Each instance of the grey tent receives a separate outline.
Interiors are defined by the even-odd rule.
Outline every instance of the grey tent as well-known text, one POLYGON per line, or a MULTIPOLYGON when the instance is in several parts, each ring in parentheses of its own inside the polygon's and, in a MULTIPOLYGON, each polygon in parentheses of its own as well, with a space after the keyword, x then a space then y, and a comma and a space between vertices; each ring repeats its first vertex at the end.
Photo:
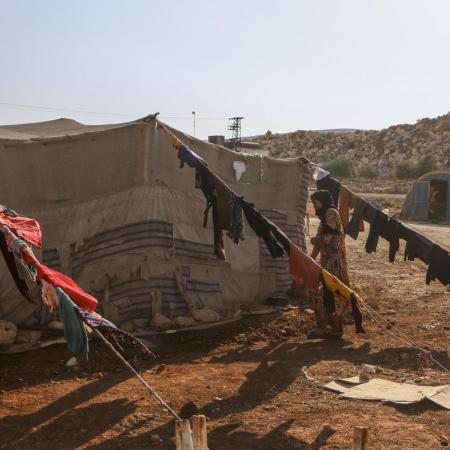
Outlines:
POLYGON ((440 171, 434 171, 424 175, 414 182, 405 199, 401 214, 401 218, 405 220, 411 220, 424 221, 433 220, 450 222, 450 172, 440 171))
MULTIPOLYGON (((84 289, 97 297, 100 303, 98 311, 127 330, 146 328, 156 311, 172 319, 178 316, 191 316, 193 311, 207 307, 226 317, 242 305, 262 301, 268 297, 284 295, 291 284, 285 260, 272 260, 264 245, 248 226, 244 229, 246 238, 237 246, 226 237, 226 261, 218 260, 214 254, 212 224, 203 229, 205 202, 202 192, 194 188, 195 171, 187 167, 180 169, 176 154, 167 135, 156 128, 156 120, 142 120, 114 125, 88 126, 69 119, 0 127, 0 167, 1 203, 40 221, 43 231, 44 247, 42 254, 36 253, 45 264, 74 278, 84 289)), ((284 160, 239 154, 214 144, 207 143, 170 129, 184 142, 208 162, 210 168, 237 192, 243 195, 285 231, 294 242, 304 248, 304 224, 310 168, 297 158, 284 160), (243 161, 245 171, 238 177, 235 161, 243 161)), ((42 323, 49 319, 42 307, 31 304, 20 296, 2 259, 0 269, 0 319, 7 319, 19 324, 42 323)))

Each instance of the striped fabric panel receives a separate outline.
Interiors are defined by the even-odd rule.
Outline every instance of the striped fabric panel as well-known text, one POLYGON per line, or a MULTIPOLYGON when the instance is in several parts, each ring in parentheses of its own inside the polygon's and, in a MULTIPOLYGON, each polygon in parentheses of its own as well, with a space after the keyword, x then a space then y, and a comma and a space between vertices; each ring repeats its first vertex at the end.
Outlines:
POLYGON ((214 247, 212 244, 208 244, 178 239, 174 239, 175 251, 175 255, 182 257, 193 263, 205 264, 213 266, 217 266, 223 268, 231 268, 231 264, 226 260, 225 261, 217 259, 214 253, 214 247))
POLYGON ((299 245, 302 250, 306 251, 305 226, 306 214, 307 210, 308 194, 308 188, 312 180, 313 168, 309 165, 302 164, 303 171, 299 181, 298 189, 297 202, 298 219, 299 237, 299 242, 296 244, 299 245))
MULTIPOLYGON (((260 238, 260 263, 262 268, 271 272, 275 272, 275 292, 271 294, 274 296, 285 296, 287 289, 288 291, 289 286, 285 287, 285 282, 283 278, 285 274, 288 274, 287 268, 288 264, 286 259, 276 259, 272 258, 263 240, 260 238)), ((282 229, 290 239, 294 239, 297 237, 296 232, 296 227, 287 224, 287 216, 278 211, 268 210, 261 210, 262 214, 264 215, 276 225, 282 229)))
POLYGON ((101 232, 84 241, 83 245, 77 247, 73 243, 71 253, 72 265, 74 272, 79 272, 86 265, 97 261, 101 259, 110 257, 124 253, 146 249, 150 250, 156 248, 167 250, 173 248, 173 225, 167 222, 157 221, 146 221, 130 224, 101 232))
MULTIPOLYGON (((161 292, 163 303, 163 313, 169 317, 175 317, 188 314, 189 308, 185 300, 179 290, 174 276, 170 277, 153 277, 147 280, 139 279, 133 279, 110 284, 110 303, 118 308, 121 319, 126 320, 141 318, 143 317, 143 311, 148 312, 149 320, 151 317, 151 297, 150 293, 157 291, 161 292)), ((196 294, 221 294, 221 288, 219 283, 209 282, 187 279, 187 291, 196 294)), ((183 276, 190 275, 183 269, 183 276)), ((100 292, 96 294, 101 298, 103 294, 100 292)))
POLYGON ((163 249, 170 250, 173 246, 173 241, 171 238, 153 237, 140 238, 131 237, 121 242, 111 242, 110 246, 102 248, 95 248, 87 249, 81 253, 76 253, 72 259, 74 272, 80 271, 87 264, 92 263, 101 259, 107 258, 126 253, 135 252, 140 250, 163 249))

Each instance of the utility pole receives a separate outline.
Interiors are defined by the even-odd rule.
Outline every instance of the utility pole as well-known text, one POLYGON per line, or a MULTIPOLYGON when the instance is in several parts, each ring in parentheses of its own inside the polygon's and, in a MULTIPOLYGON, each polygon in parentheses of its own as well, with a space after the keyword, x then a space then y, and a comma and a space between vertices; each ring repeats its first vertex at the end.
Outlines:
POLYGON ((228 119, 232 123, 228 126, 228 130, 232 131, 232 135, 231 142, 233 143, 233 147, 234 151, 239 152, 241 151, 241 122, 244 117, 234 117, 228 119))
POLYGON ((192 111, 193 119, 193 134, 195 138, 196 132, 196 115, 195 111, 192 111))

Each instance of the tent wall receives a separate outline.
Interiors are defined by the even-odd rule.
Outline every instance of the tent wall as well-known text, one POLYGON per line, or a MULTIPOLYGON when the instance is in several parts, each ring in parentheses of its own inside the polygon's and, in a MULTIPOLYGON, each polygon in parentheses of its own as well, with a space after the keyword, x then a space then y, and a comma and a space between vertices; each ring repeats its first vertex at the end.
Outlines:
MULTIPOLYGON (((262 243, 247 225, 245 229, 245 239, 237 246, 225 237, 227 261, 220 261, 214 256, 212 223, 203 229, 204 196, 194 185, 194 170, 187 167, 180 169, 179 162, 167 136, 157 129, 155 121, 124 124, 120 126, 83 129, 79 123, 75 133, 50 138, 2 140, 0 131, 0 151, 2 203, 39 220, 42 226, 44 239, 43 262, 71 276, 100 300, 100 312, 127 329, 145 328, 153 314, 159 311, 171 317, 190 314, 191 309, 207 306, 224 314, 229 314, 243 304, 261 301, 267 297, 285 293, 290 283, 286 261, 273 261, 262 243)), ((304 220, 310 171, 299 161, 245 156, 187 136, 173 130, 186 144, 191 146, 231 188, 256 204, 297 243, 304 246, 304 220), (243 160, 248 168, 238 183, 233 168, 235 160, 243 160)), ((1 280, 0 318, 6 318, 17 323, 40 322, 43 314, 21 298, 2 267, 1 280)), ((58 135, 57 127, 52 126, 52 133, 58 135)))

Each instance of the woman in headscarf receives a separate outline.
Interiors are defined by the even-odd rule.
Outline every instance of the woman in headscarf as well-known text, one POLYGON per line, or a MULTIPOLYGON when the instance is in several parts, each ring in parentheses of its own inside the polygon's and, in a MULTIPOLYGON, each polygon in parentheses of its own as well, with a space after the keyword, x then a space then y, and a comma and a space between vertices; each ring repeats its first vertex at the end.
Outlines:
MULTIPOLYGON (((320 223, 317 235, 310 240, 313 247, 311 255, 315 260, 320 253, 320 265, 326 270, 336 277, 346 285, 349 286, 349 279, 346 254, 345 241, 345 233, 344 226, 339 213, 335 207, 331 193, 325 190, 319 190, 312 194, 311 198, 316 214, 320 218, 320 223)), ((326 310, 322 293, 314 296, 316 313, 316 328, 310 333, 310 337, 316 337, 333 336, 338 337, 342 335, 342 325, 344 312, 349 308, 348 302, 341 300, 335 303, 335 311, 333 312, 326 310)))

